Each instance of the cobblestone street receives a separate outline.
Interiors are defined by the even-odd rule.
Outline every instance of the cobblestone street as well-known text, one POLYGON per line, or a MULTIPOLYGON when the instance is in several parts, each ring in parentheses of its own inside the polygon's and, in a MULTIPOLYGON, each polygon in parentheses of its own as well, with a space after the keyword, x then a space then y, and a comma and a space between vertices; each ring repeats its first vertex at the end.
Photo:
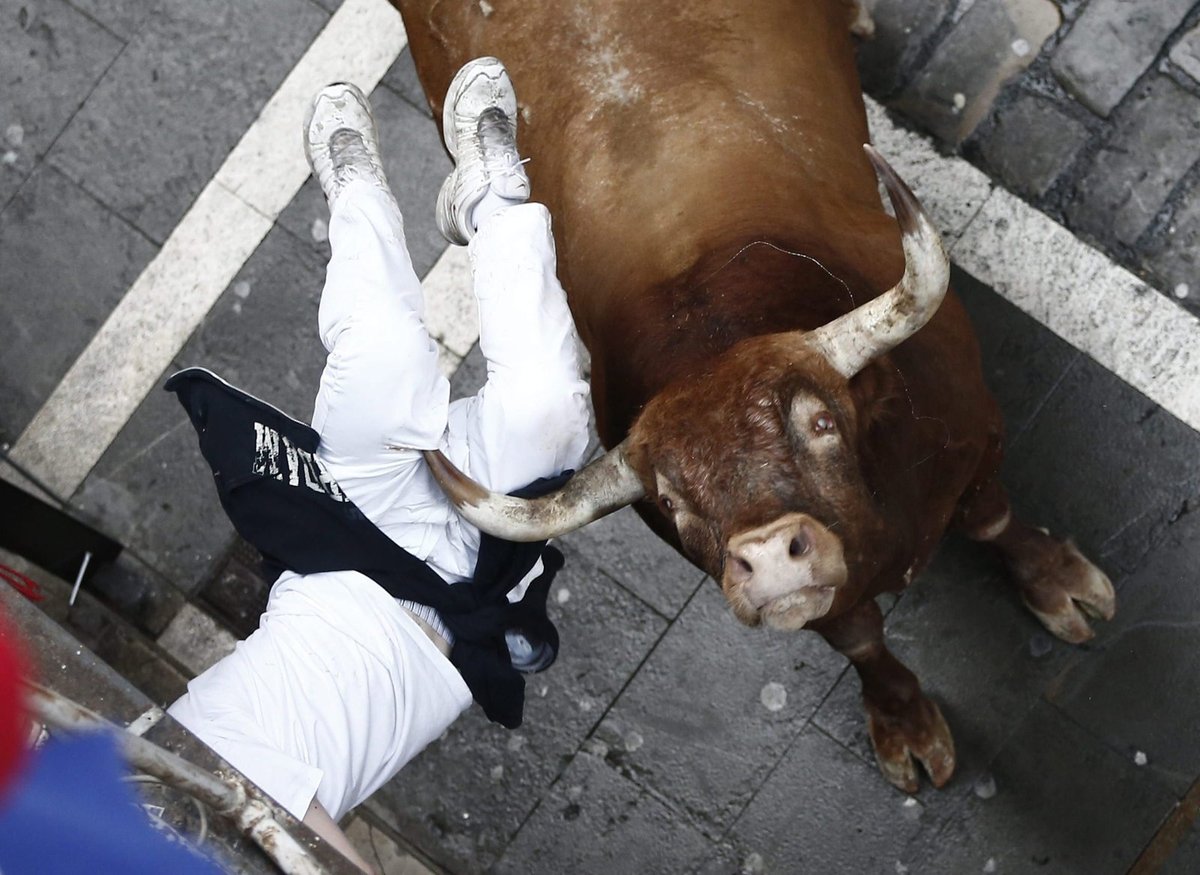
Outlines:
MULTIPOLYGON (((1072 540, 1113 578, 1120 610, 1087 646, 1053 640, 1023 606, 997 560, 974 544, 948 538, 929 569, 901 597, 883 599, 889 645, 941 707, 956 736, 959 770, 945 789, 903 794, 881 778, 867 736, 857 676, 816 634, 753 630, 736 623, 718 587, 625 509, 561 540, 568 561, 549 597, 564 649, 552 669, 532 678, 524 726, 508 733, 475 708, 348 818, 350 833, 387 875, 431 873, 1037 873, 1179 875, 1200 871, 1200 324, 1200 7, 1194 0, 865 0, 876 30, 858 51, 874 139, 934 214, 955 265, 952 281, 980 335, 985 375, 1008 423, 1005 481, 1021 516, 1072 540)), ((325 356, 314 330, 328 252, 328 209, 301 156, 299 96, 340 77, 367 83, 443 367, 457 396, 473 393, 486 377, 465 256, 435 230, 432 207, 450 166, 395 14, 383 0, 0 0, 0 317, 9 329, 0 351, 0 474, 118 540, 125 552, 90 576, 75 607, 65 605, 70 583, 28 567, 54 594, 45 611, 95 656, 87 671, 117 671, 140 703, 170 704, 188 682, 255 629, 270 587, 257 573, 258 557, 226 521, 185 413, 160 386, 176 369, 199 364, 307 422, 325 356)), ((137 713, 123 698, 117 721, 137 713)))

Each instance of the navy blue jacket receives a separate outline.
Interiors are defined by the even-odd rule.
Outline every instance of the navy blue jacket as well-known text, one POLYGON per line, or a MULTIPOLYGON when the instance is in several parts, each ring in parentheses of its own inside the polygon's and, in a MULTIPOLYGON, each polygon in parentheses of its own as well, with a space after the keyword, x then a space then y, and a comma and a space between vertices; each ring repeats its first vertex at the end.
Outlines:
MULTIPOLYGON (((511 631, 525 635, 535 650, 549 648, 549 656, 538 668, 551 664, 560 646, 557 631, 545 612, 549 584, 563 563, 562 553, 544 543, 513 543, 484 534, 472 581, 451 585, 380 531, 345 495, 314 458, 320 438, 312 428, 232 386, 204 368, 190 368, 172 375, 163 388, 177 395, 198 433, 201 453, 211 467, 220 502, 238 533, 262 553, 264 575, 272 581, 285 569, 301 574, 353 570, 370 577, 391 595, 434 607, 454 637, 450 659, 489 718, 511 729, 521 725, 525 683, 522 674, 513 668, 504 634, 511 631), (546 571, 532 582, 521 602, 509 603, 505 595, 524 578, 540 557, 546 571)), ((540 480, 515 494, 528 497, 555 489, 570 476, 569 472, 554 479, 540 480)))

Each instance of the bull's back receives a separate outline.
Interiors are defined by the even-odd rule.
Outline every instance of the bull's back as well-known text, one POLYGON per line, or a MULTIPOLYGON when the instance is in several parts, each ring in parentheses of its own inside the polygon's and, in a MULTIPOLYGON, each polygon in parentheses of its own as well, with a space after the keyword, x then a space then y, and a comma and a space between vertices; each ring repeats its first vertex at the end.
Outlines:
POLYGON ((511 71, 521 107, 520 141, 537 199, 548 205, 554 217, 562 277, 586 336, 589 319, 586 303, 613 288, 651 283, 683 272, 717 239, 796 223, 799 215, 816 224, 843 202, 878 208, 874 178, 860 148, 867 136, 849 31, 850 9, 847 0, 594 0, 588 3, 551 0, 394 0, 403 13, 417 70, 438 118, 446 88, 458 67, 472 57, 495 54, 511 71))

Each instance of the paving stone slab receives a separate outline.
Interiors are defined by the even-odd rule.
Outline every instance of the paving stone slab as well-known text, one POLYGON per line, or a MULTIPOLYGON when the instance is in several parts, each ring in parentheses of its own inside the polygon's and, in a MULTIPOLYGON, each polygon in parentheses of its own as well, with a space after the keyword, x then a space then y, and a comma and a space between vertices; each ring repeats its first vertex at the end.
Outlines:
POLYGON ((462 875, 484 871, 492 864, 597 723, 661 636, 667 623, 579 557, 570 557, 551 588, 548 613, 559 628, 561 648, 557 662, 546 672, 527 678, 524 724, 513 732, 487 722, 478 708, 473 708, 366 803, 369 810, 437 863, 462 875))
MULTIPOLYGON (((955 739, 957 763, 955 776, 948 788, 939 793, 924 782, 920 796, 924 803, 942 808, 946 803, 940 797, 961 792, 985 776, 989 763, 1067 660, 1081 657, 1076 650, 1051 638, 1021 605, 1016 592, 985 547, 956 538, 945 541, 934 562, 905 592, 885 622, 885 641, 894 655, 916 675, 926 693, 939 704, 955 739)), ((875 769, 874 756, 866 730, 859 678, 849 670, 814 717, 816 724, 875 769)))
POLYGON ((857 55, 858 67, 864 90, 880 97, 894 92, 954 4, 949 0, 865 0, 864 5, 875 23, 874 37, 859 44, 857 55))
POLYGON ((1082 354, 964 271, 952 267, 952 285, 967 309, 980 344, 985 382, 1001 407, 1005 424, 1007 445, 1010 453, 1020 453, 1017 442, 1067 371, 1082 354))
POLYGON ((1044 526, 1061 537, 1069 536, 1107 573, 1119 589, 1126 574, 1138 570, 1184 504, 1200 487, 1200 435, 1094 362, 1081 358, 1056 388, 1021 441, 1006 457, 1003 473, 1017 512, 1032 524, 1044 526))
POLYGON ((996 112, 992 127, 981 139, 979 149, 986 166, 996 173, 1010 189, 1027 196, 1040 197, 1066 172, 1090 136, 1087 126, 1056 108, 1056 104, 1034 94, 1024 93, 996 112))
POLYGON ((212 308, 172 365, 163 375, 82 485, 76 503, 88 516, 128 546, 182 591, 189 593, 214 574, 233 540, 233 531, 218 503, 208 466, 199 454, 195 433, 177 399, 160 389, 167 376, 179 367, 201 365, 305 422, 309 419, 325 355, 315 328, 322 279, 318 260, 288 233, 273 230, 212 308))
POLYGON ((59 172, 44 166, 33 174, 0 215, 0 319, 6 326, 6 342, 0 346, 0 442, 13 443, 53 391, 59 381, 156 251, 151 243, 59 172))
POLYGON ((896 102, 896 108, 913 118, 940 139, 954 145, 961 143, 986 116, 1003 85, 1030 65, 1037 57, 1043 44, 1056 30, 1061 22, 1061 13, 1051 0, 976 0, 937 49, 927 65, 896 102))
POLYGON ((653 533, 632 508, 625 508, 564 537, 561 542, 588 558, 607 574, 669 619, 675 618, 700 586, 713 584, 705 575, 653 533))
MULTIPOLYGON (((374 115, 379 129, 384 168, 403 215, 406 241, 417 277, 424 277, 448 245, 435 227, 434 212, 438 190, 452 166, 430 117, 416 110, 388 87, 377 87, 370 97, 374 115)), ((311 177, 277 220, 280 225, 305 242, 327 263, 330 254, 327 240, 329 211, 318 185, 311 177)), ((301 148, 298 119, 295 148, 301 148)))
POLYGON ((157 640, 157 644, 194 676, 201 674, 233 651, 237 642, 230 632, 220 627, 213 618, 190 603, 185 603, 164 632, 157 640))
MULTIPOLYGON (((1200 513, 1190 510, 1169 526, 1167 536, 1144 565, 1122 588, 1118 618, 1097 643, 1094 657, 1076 665, 1055 685, 1051 699, 1077 722, 1132 762, 1140 751, 1145 757, 1145 770, 1182 797, 1200 773, 1200 751, 1195 744, 1194 731, 1200 724, 1200 677, 1196 670, 1196 655, 1200 650, 1200 513)), ((1188 508, 1200 509, 1200 488, 1188 508)))
POLYGON ((48 160, 153 239, 163 242, 329 17, 309 0, 263 0, 251 4, 225 0, 201 4, 180 0, 164 0, 160 8, 148 19, 53 147, 48 160))
POLYGON ((213 574, 235 534, 218 502, 210 469, 199 454, 195 433, 177 399, 158 388, 176 368, 175 364, 164 373, 72 498, 72 504, 84 519, 111 535, 184 595, 213 574))
POLYGON ((419 80, 410 48, 406 47, 401 53, 391 68, 385 74, 381 83, 391 89, 414 108, 431 119, 433 117, 423 88, 419 80))
POLYGON ((712 854, 710 841, 652 795, 621 776, 598 757, 583 752, 577 755, 491 871, 501 875, 505 873, 555 872, 576 875, 609 875, 616 872, 687 872, 712 854))
MULTIPOLYGON (((911 857, 907 847, 921 827, 923 806, 883 782, 873 765, 868 766, 812 726, 799 735, 773 773, 735 823, 728 837, 745 870, 768 873, 898 873, 911 857)), ((731 870, 719 864, 701 871, 713 875, 731 870)))
POLYGON ((591 741, 604 746, 627 775, 689 813, 708 834, 719 835, 736 818, 841 673, 846 662, 813 632, 788 633, 744 627, 734 618, 716 584, 702 586, 622 694, 591 741))
POLYGON ((1168 76, 1155 76, 1140 88, 1114 119, 1116 126, 1115 133, 1095 157, 1089 169, 1076 185, 1074 197, 1067 207, 1067 216, 1076 227, 1107 241, 1116 240, 1132 245, 1148 227, 1173 190, 1197 161, 1196 143, 1200 140, 1200 96, 1189 93, 1168 76))
POLYGON ((1064 86, 1084 104, 1101 116, 1108 116, 1151 64, 1172 31, 1177 28, 1193 5, 1194 0, 1158 0, 1148 3, 1138 0, 1093 0, 1085 8, 1055 53, 1050 66, 1064 86))
POLYGON ((216 618, 231 630, 237 638, 244 639, 256 631, 268 600, 271 584, 256 571, 257 561, 253 561, 253 567, 235 558, 231 558, 212 579, 201 588, 197 595, 200 604, 216 618))
POLYGON ((124 47, 121 41, 62 0, 48 0, 38 3, 6 3, 0 11, 0 159, 0 209, 7 202, 88 97, 94 86, 124 47))
POLYGON ((969 793, 955 812, 943 818, 926 816, 914 849, 920 851, 909 871, 939 875, 986 872, 989 859, 996 873, 1076 873, 1090 875, 1119 875, 1125 873, 1175 802, 1173 795, 1129 759, 1115 754, 1045 702, 1037 704, 990 768, 996 791, 986 799, 969 793))

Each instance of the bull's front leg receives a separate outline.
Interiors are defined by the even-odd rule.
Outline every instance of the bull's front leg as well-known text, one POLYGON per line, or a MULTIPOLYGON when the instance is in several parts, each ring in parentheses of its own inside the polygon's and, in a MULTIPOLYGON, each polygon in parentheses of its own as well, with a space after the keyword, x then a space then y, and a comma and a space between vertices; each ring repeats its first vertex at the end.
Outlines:
POLYGON ((1043 530, 1029 526, 1013 516, 1006 492, 998 480, 992 477, 976 490, 972 490, 960 505, 959 527, 972 539, 993 544, 1001 553, 1026 605, 1049 631, 1061 639, 1073 643, 1081 643, 1095 636, 1087 618, 1113 619, 1116 597, 1111 581, 1071 543, 1055 539, 1043 530))
POLYGON ((875 601, 867 599, 844 614, 823 624, 818 630, 831 646, 850 659, 860 678, 869 734, 880 767, 887 781, 908 793, 916 792, 919 786, 916 762, 921 762, 935 787, 942 787, 952 776, 955 766, 954 744, 950 731, 937 705, 924 694, 916 677, 887 650, 883 638, 883 616, 875 601))

